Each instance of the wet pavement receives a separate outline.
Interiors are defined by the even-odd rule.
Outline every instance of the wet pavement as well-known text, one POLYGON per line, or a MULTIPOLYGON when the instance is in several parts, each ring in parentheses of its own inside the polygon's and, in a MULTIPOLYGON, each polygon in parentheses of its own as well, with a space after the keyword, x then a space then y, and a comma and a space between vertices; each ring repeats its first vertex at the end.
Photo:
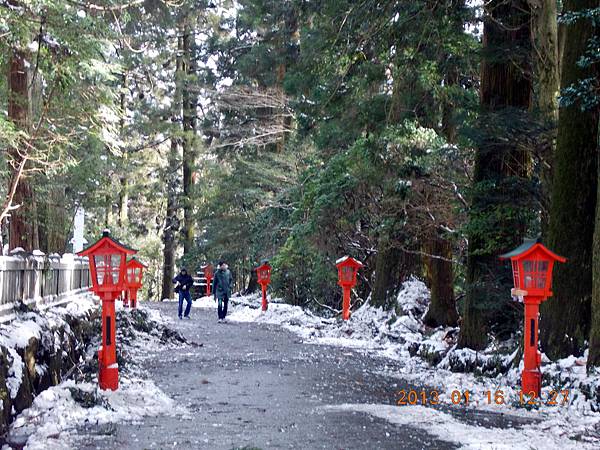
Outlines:
MULTIPOLYGON (((305 344, 295 335, 277 326, 253 323, 235 323, 217 324, 215 309, 192 309, 192 320, 177 321, 175 302, 152 306, 175 318, 172 325, 189 339, 204 346, 184 346, 179 350, 164 350, 143 362, 147 375, 168 395, 187 408, 190 417, 174 417, 162 416, 145 418, 142 423, 111 425, 110 429, 87 430, 80 437, 80 448, 159 449, 169 448, 192 449, 283 449, 288 448, 319 449, 452 449, 459 446, 426 434, 422 428, 401 427, 364 413, 348 411, 329 411, 323 406, 352 403, 395 404, 398 390, 416 388, 395 378, 383 376, 380 372, 392 372, 401 363, 370 355, 363 351, 339 347, 305 344)), ((499 414, 492 416, 463 408, 453 407, 451 412, 465 422, 486 426, 512 426, 514 418, 499 414)))

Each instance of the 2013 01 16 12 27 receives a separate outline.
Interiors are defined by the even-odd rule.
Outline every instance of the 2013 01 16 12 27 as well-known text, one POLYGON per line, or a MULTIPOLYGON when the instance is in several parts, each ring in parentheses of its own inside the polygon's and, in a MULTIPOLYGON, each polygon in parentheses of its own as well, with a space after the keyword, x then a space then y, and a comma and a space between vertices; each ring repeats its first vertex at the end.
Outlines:
POLYGON ((396 391, 397 399, 396 403, 398 406, 415 405, 436 405, 441 404, 462 405, 466 406, 474 402, 485 403, 492 405, 504 405, 517 403, 522 406, 537 406, 541 405, 552 406, 568 406, 570 402, 570 392, 568 389, 562 390, 555 389, 545 392, 543 398, 538 397, 534 392, 529 392, 517 391, 514 400, 506 393, 511 391, 501 389, 493 390, 488 390, 477 393, 467 390, 454 390, 450 391, 445 402, 441 397, 441 391, 436 389, 424 390, 403 389, 396 391))

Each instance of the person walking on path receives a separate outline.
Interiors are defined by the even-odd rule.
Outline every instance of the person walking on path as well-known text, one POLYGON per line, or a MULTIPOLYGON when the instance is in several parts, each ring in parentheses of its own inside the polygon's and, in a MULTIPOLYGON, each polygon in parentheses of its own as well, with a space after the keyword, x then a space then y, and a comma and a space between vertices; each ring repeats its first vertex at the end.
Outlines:
POLYGON ((188 274, 186 269, 182 268, 179 274, 173 279, 173 283, 176 283, 175 292, 177 292, 179 296, 178 317, 182 320, 183 300, 185 299, 187 302, 184 317, 188 319, 190 318, 189 316, 192 304, 191 291, 194 281, 191 275, 188 274))
POLYGON ((214 298, 218 303, 218 322, 220 323, 224 322, 227 312, 229 298, 231 294, 232 280, 232 276, 227 264, 221 260, 218 265, 218 269, 214 275, 213 286, 212 286, 214 298))

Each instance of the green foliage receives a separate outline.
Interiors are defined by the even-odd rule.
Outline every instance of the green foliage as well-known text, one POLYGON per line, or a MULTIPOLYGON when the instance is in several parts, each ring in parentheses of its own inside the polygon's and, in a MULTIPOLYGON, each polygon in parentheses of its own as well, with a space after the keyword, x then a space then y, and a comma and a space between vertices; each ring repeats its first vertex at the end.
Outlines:
MULTIPOLYGON (((195 272, 202 263, 226 259, 242 283, 248 284, 251 270, 265 257, 274 264, 273 288, 289 302, 304 305, 315 300, 338 309, 340 300, 334 261, 347 253, 365 262, 358 294, 367 299, 375 278, 375 259, 381 244, 418 253, 424 240, 433 233, 442 233, 455 244, 457 260, 462 262, 467 234, 485 242, 480 251, 491 256, 504 243, 491 231, 508 222, 537 226, 530 212, 538 185, 518 179, 486 180, 467 191, 473 171, 473 149, 496 125, 484 130, 472 127, 479 116, 479 39, 464 29, 476 23, 477 8, 455 1, 325 1, 321 2, 242 0, 234 10, 231 3, 188 0, 174 4, 150 0, 111 12, 85 10, 66 2, 23 2, 28 11, 0 8, 0 35, 9 32, 6 49, 0 55, 0 65, 6 69, 10 46, 38 48, 31 55, 43 85, 40 102, 50 106, 37 145, 59 163, 35 175, 36 195, 42 199, 59 198, 63 241, 67 241, 76 204, 86 207, 90 239, 107 225, 126 242, 141 249, 140 256, 151 265, 147 275, 149 296, 158 296, 164 231, 174 231, 177 249, 182 241, 183 207, 194 210, 197 228, 195 249, 177 262, 195 272), (234 106, 218 99, 229 87, 276 96, 282 108, 234 106), (265 144, 228 145, 245 129, 261 130, 275 121, 290 128, 265 144), (182 141, 192 145, 198 158, 192 168, 197 182, 188 197, 182 193, 182 141), (196 130, 183 129, 182 91, 198 99, 196 130), (468 224, 464 223, 470 197, 487 198, 476 207, 468 224), (183 55, 179 42, 187 31, 193 36, 189 54, 183 55), (169 217, 165 206, 169 197, 175 198, 176 213, 169 217), (128 220, 119 220, 125 203, 128 220), (177 70, 178 63, 187 65, 188 71, 177 70), (516 200, 506 207, 507 196, 516 200)), ((517 116, 497 119, 512 129, 502 135, 509 139, 530 139, 536 132, 517 116)), ((24 136, 0 112, 0 140, 7 149, 24 136)), ((595 80, 573 89, 572 100, 593 105, 595 80)), ((591 43, 580 64, 596 64, 596 44, 591 43)), ((54 212, 48 207, 41 224, 49 230, 54 212)), ((102 5, 123 5, 115 0, 102 5)))
POLYGON ((464 231, 473 239, 482 244, 472 255, 497 255, 499 249, 509 248, 514 242, 513 234, 510 230, 510 224, 514 225, 512 229, 515 233, 521 224, 531 224, 529 229, 534 228, 537 215, 533 205, 531 193, 534 189, 533 183, 518 177, 509 177, 501 180, 487 180, 475 183, 471 189, 471 196, 481 200, 470 208, 470 220, 464 227, 464 231), (507 198, 514 199, 511 203, 506 203, 507 198), (506 229, 504 233, 498 232, 506 229))
MULTIPOLYGON (((107 186, 106 159, 100 159, 100 155, 112 155, 119 152, 119 142, 116 129, 118 118, 112 88, 118 66, 112 56, 112 39, 114 35, 109 25, 100 14, 91 14, 82 7, 78 9, 67 3, 42 0, 34 2, 26 1, 0 7, 0 33, 5 44, 0 51, 0 65, 3 74, 8 74, 8 68, 14 55, 24 58, 28 73, 28 98, 18 100, 26 103, 28 111, 27 125, 19 128, 13 124, 8 116, 8 96, 0 96, 0 149, 3 157, 1 175, 4 195, 18 158, 26 156, 28 160, 25 175, 32 180, 37 206, 38 216, 30 220, 36 220, 40 236, 40 246, 44 251, 61 252, 70 250, 68 240, 76 204, 92 205, 96 202, 95 194, 100 186, 107 186), (85 160, 80 170, 79 163, 85 160)), ((0 77, 0 90, 8 92, 8 77, 0 77)))
MULTIPOLYGON (((220 162, 207 168, 208 180, 200 189, 206 202, 199 211, 200 228, 204 229, 199 246, 199 256, 213 259, 226 256, 248 270, 262 258, 273 257, 275 289, 287 300, 299 305, 315 299, 339 308, 334 260, 348 253, 366 262, 360 289, 365 298, 370 288, 377 245, 382 235, 396 246, 415 246, 426 230, 439 226, 454 227, 460 224, 462 214, 450 192, 461 192, 465 183, 465 150, 448 144, 442 135, 440 103, 452 102, 456 116, 469 120, 478 101, 469 64, 475 60, 476 40, 456 24, 471 18, 474 10, 462 7, 425 9, 426 2, 322 2, 317 5, 295 1, 273 3, 256 0, 244 0, 237 18, 235 36, 220 36, 209 43, 219 55, 218 74, 231 78, 235 86, 282 88, 294 112, 295 138, 286 140, 283 152, 273 146, 243 149, 234 155, 228 147, 217 158, 220 162), (450 64, 460 66, 461 84, 444 83, 450 64), (433 221, 420 203, 425 195, 436 199, 433 221), (452 180, 438 182, 446 170, 452 180), (277 163, 277 158, 289 161, 287 167, 277 163), (438 211, 444 201, 446 212, 438 211)), ((262 115, 241 115, 224 110, 224 133, 244 122, 260 122, 262 115)))
POLYGON ((278 252, 272 263, 274 271, 273 282, 273 288, 292 304, 297 305, 304 305, 312 299, 326 299, 327 303, 333 304, 339 307, 340 295, 337 285, 337 274, 332 259, 323 254, 319 249, 310 244, 300 230, 295 230, 278 252))
MULTIPOLYGON (((600 104, 600 86, 598 82, 598 77, 585 77, 579 79, 567 87, 562 89, 561 94, 559 99, 561 107, 568 107, 577 104, 582 111, 594 111, 600 104)), ((600 26, 600 8, 593 8, 577 11, 568 11, 561 15, 558 21, 566 27, 573 26, 579 21, 589 21, 596 31, 600 26)), ((600 37, 594 32, 587 41, 585 53, 580 56, 577 66, 582 69, 597 69, 600 63, 600 37)))

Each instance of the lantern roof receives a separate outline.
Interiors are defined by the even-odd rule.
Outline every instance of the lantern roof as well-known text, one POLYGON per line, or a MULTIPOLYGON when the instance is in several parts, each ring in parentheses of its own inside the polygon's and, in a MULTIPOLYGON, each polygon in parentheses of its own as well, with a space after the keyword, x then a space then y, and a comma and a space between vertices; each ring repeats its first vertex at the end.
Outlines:
POLYGON ((102 238, 95 243, 89 247, 77 253, 78 256, 88 256, 94 253, 98 250, 106 246, 111 247, 120 252, 123 252, 127 254, 134 254, 138 251, 125 245, 114 239, 110 235, 110 231, 106 229, 103 232, 102 238))
POLYGON ((536 251, 539 251, 545 254, 550 259, 564 263, 567 259, 554 253, 548 249, 541 243, 541 238, 535 239, 524 239, 522 244, 511 251, 499 256, 500 259, 509 259, 520 260, 527 257, 536 251))
POLYGON ((272 268, 271 267, 268 262, 268 260, 263 260, 261 264, 257 269, 270 268, 272 268))
POLYGON ((148 268, 148 266, 139 261, 137 258, 134 257, 127 261, 126 267, 129 268, 144 268, 144 269, 148 268))
POLYGON ((351 266, 356 267, 358 268, 363 267, 363 263, 349 256, 344 256, 336 261, 336 266, 340 267, 341 266, 351 266))

